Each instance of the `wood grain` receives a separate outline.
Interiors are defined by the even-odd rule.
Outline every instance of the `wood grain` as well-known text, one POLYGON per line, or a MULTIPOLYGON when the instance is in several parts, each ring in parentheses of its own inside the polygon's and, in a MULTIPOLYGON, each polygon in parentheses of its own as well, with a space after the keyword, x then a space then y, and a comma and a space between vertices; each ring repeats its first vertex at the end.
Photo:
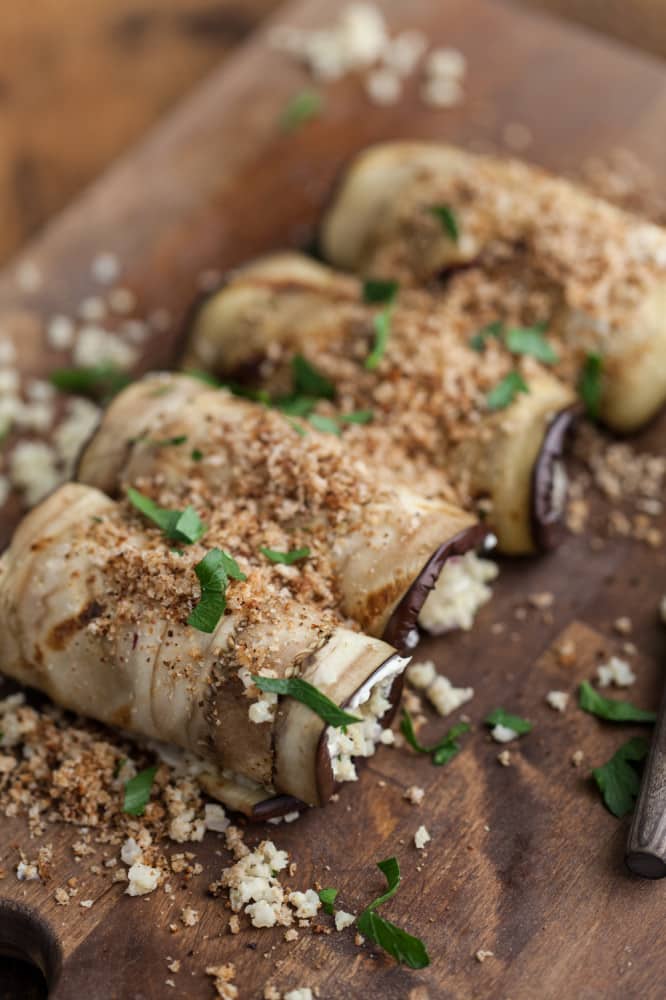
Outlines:
MULTIPOLYGON (((205 870, 171 900, 163 892, 134 900, 74 859, 71 846, 79 831, 51 828, 44 839, 54 844, 59 885, 69 874, 80 877, 79 899, 94 898, 92 910, 55 905, 54 884, 18 883, 13 874, 19 844, 32 856, 38 850, 21 821, 2 818, 0 895, 24 901, 45 915, 63 943, 65 972, 54 995, 59 1000, 153 1000, 213 996, 204 966, 233 959, 242 996, 259 997, 267 980, 284 989, 316 985, 325 1000, 361 997, 414 1000, 483 997, 661 998, 666 972, 660 933, 666 911, 663 886, 630 878, 622 865, 627 826, 604 811, 588 774, 636 730, 605 725, 570 706, 563 718, 544 704, 549 689, 573 690, 613 648, 612 623, 620 614, 632 617, 637 648, 635 703, 652 708, 657 702, 665 643, 655 610, 666 583, 666 555, 620 539, 593 551, 583 539, 571 537, 557 553, 539 560, 505 562, 494 602, 484 608, 474 632, 425 643, 419 655, 431 657, 455 684, 472 683, 477 693, 469 709, 475 727, 460 755, 443 770, 406 751, 382 749, 364 771, 358 788, 345 789, 338 804, 286 826, 258 828, 247 835, 251 843, 271 835, 299 861, 294 886, 336 885, 343 907, 357 912, 382 886, 375 862, 396 853, 405 881, 385 914, 425 939, 434 962, 419 974, 402 969, 372 947, 356 948, 351 934, 302 934, 289 946, 279 932, 246 930, 236 937, 227 934, 228 910, 205 891, 229 858, 214 835, 192 849, 205 870), (498 704, 533 719, 535 731, 511 748, 512 766, 503 768, 480 720, 498 704), (524 622, 515 616, 529 594, 547 590, 555 595, 552 620, 530 610, 524 622), (563 635, 573 637, 578 651, 574 667, 561 667, 552 648, 563 635), (411 783, 426 787, 425 804, 417 810, 401 797, 411 783), (413 848, 413 833, 424 822, 433 838, 424 857, 413 848), (200 923, 185 929, 177 918, 186 903, 201 911, 200 923), (167 955, 182 961, 174 989, 166 988, 167 955), (481 965, 473 956, 480 947, 495 953, 481 965), (571 753, 583 750, 584 767, 572 768, 571 753)), ((258 36, 54 223, 25 253, 44 272, 44 288, 30 298, 18 293, 13 265, 0 278, 0 324, 17 339, 24 371, 43 374, 63 359, 46 349, 39 327, 52 311, 68 310, 93 290, 88 263, 98 249, 114 249, 124 261, 124 282, 137 292, 142 314, 165 305, 174 319, 168 332, 148 343, 141 367, 172 363, 177 352, 183 317, 204 268, 225 269, 269 248, 307 244, 341 167, 353 152, 375 139, 404 136, 439 137, 477 147, 495 143, 506 120, 523 121, 534 134, 533 158, 549 167, 568 168, 585 155, 604 153, 618 142, 631 147, 657 171, 666 170, 662 125, 666 111, 666 75, 656 65, 500 3, 452 0, 443 8, 421 0, 408 5, 385 2, 392 26, 421 24, 436 41, 460 46, 471 63, 466 106, 444 114, 421 106, 411 85, 403 103, 383 110, 367 107, 356 79, 329 88, 326 115, 286 137, 277 124, 286 100, 304 84, 302 72, 275 55, 258 36), (34 332, 19 334, 19 320, 34 332)), ((284 11, 287 23, 324 23, 331 14, 326 0, 305 0, 284 11)), ((637 445, 663 452, 664 419, 640 436, 637 445)), ((423 736, 428 740, 448 725, 439 720, 423 736)))

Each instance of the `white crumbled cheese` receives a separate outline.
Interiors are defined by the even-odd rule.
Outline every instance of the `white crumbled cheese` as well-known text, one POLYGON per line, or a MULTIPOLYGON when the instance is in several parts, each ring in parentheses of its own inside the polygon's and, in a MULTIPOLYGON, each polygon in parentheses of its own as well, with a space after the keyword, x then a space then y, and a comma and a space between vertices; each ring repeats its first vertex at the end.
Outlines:
POLYGON ((498 762, 504 767, 509 767, 511 764, 511 758, 509 750, 505 749, 498 754, 497 757, 498 762))
POLYGON ((111 284, 118 278, 120 271, 120 263, 118 258, 115 254, 108 252, 100 252, 92 259, 91 272, 94 280, 101 284, 111 284))
POLYGON ((21 441, 14 447, 9 460, 9 473, 12 484, 24 493, 26 503, 31 507, 59 484, 61 477, 57 467, 57 456, 55 450, 45 442, 33 441, 21 441))
POLYGON ((21 861, 17 865, 16 872, 17 879, 21 881, 29 881, 38 880, 39 878, 38 867, 34 864, 21 861))
POLYGON ((84 320, 92 323, 105 319, 107 312, 106 302, 101 298, 97 296, 90 296, 80 302, 78 308, 78 315, 84 320))
POLYGON ((618 687, 630 687, 636 680, 636 676, 633 672, 629 663, 615 656, 611 656, 609 660, 604 664, 600 665, 597 669, 598 682, 600 687, 607 687, 612 684, 618 687))
POLYGON ((403 798, 405 799, 414 805, 421 805, 425 795, 425 790, 418 786, 412 785, 407 788, 403 794, 403 798))
POLYGON ((465 56, 458 50, 450 48, 440 48, 431 50, 427 57, 424 67, 425 72, 431 77, 461 79, 465 74, 467 66, 465 56))
POLYGON ((178 843, 193 842, 198 842, 202 840, 205 832, 205 825, 203 820, 195 818, 195 809, 187 809, 174 816, 170 823, 168 834, 171 839, 178 843))
POLYGON ((353 914, 343 910, 336 910, 334 917, 335 926, 337 931, 341 931, 352 925, 356 919, 355 914, 353 914))
POLYGON ((136 861, 129 869, 128 874, 128 885, 125 893, 131 896, 138 896, 147 894, 155 890, 159 884, 160 876, 160 870, 136 861))
POLYGON ((422 101, 429 106, 439 108, 448 108, 457 106, 462 102, 464 95, 463 89, 457 80, 450 78, 430 78, 422 86, 420 93, 422 101))
POLYGON ((415 847, 419 850, 423 850, 426 844, 431 841, 431 837, 425 826, 421 825, 414 835, 414 841, 415 847))
POLYGON ((291 823, 299 818, 300 812, 298 811, 292 811, 287 813, 282 817, 285 823, 291 823))
POLYGON ((191 907, 185 907, 181 910, 180 917, 181 923, 187 927, 194 927, 199 921, 199 912, 191 907))
POLYGON ((133 837, 129 837, 123 844, 121 848, 120 855, 122 862, 129 866, 141 861, 143 854, 142 849, 133 837))
POLYGON ((408 682, 418 689, 427 689, 433 682, 437 675, 434 663, 430 660, 411 663, 406 671, 406 675, 408 682))
POLYGON ((479 949, 475 954, 475 958, 479 963, 483 963, 486 959, 490 957, 494 957, 494 953, 492 951, 485 949, 479 949))
POLYGON ((83 900, 79 902, 80 907, 84 908, 89 909, 93 906, 94 900, 90 899, 86 899, 88 900, 83 900))
POLYGON ((500 569, 494 562, 480 557, 472 550, 461 556, 453 556, 446 560, 435 586, 428 596, 419 615, 419 624, 428 632, 437 635, 456 629, 471 630, 477 611, 492 597, 492 591, 488 584, 497 578, 500 569))
POLYGON ((259 724, 269 722, 273 720, 277 703, 277 696, 274 694, 274 701, 269 701, 268 698, 263 698, 253 703, 248 710, 249 719, 254 723, 259 724))
POLYGON ((329 727, 327 731, 327 746, 335 780, 341 782, 356 781, 358 776, 354 762, 355 757, 369 757, 373 755, 385 732, 380 721, 391 707, 391 703, 388 697, 395 678, 404 668, 407 660, 400 658, 396 662, 393 670, 369 690, 365 701, 355 705, 351 710, 354 715, 361 718, 361 722, 348 725, 345 733, 340 727, 329 727))
POLYGON ((386 67, 374 70, 368 74, 365 84, 367 94, 374 103, 380 105, 387 105, 394 104, 401 97, 402 85, 400 77, 397 73, 386 67))
POLYGON ((204 810, 204 821, 206 829, 215 832, 224 832, 229 825, 229 821, 222 806, 216 803, 206 803, 204 810))
POLYGON ((445 716, 451 713, 473 698, 475 691, 471 688, 455 688, 447 678, 440 675, 433 682, 427 690, 426 695, 440 715, 445 716))
POLYGON ((560 691, 554 690, 547 693, 546 698, 547 704, 553 709, 560 712, 564 712, 567 706, 569 698, 569 693, 560 691))
POLYGON ((519 734, 514 730, 501 724, 496 724, 491 731, 491 735, 494 740, 499 743, 506 743, 518 738, 519 734))
POLYGON ((427 49, 428 41, 424 33, 418 30, 407 30, 391 39, 382 52, 382 63, 403 77, 409 76, 415 68, 419 60, 427 49))
POLYGON ((313 996, 311 988, 307 987, 299 987, 288 991, 284 995, 283 1000, 313 1000, 313 996))
POLYGON ((47 339, 50 346, 57 350, 67 350, 73 345, 75 332, 75 325, 71 319, 64 315, 54 315, 49 321, 47 327, 47 339))
POLYGON ((137 359, 137 352, 135 348, 125 342, 115 335, 98 326, 88 325, 80 329, 73 352, 73 360, 76 366, 83 367, 97 366, 101 364, 112 364, 122 368, 129 368, 137 359))
POLYGON ((380 742, 384 745, 390 746, 395 744, 395 736, 394 732, 390 729, 384 729, 381 734, 380 738, 380 742))
POLYGON ((297 891, 289 893, 288 902, 295 910, 296 917, 300 919, 308 919, 314 917, 322 906, 317 892, 312 889, 309 889, 304 892, 297 891))
POLYGON ((245 907, 245 912, 249 915, 252 925, 257 928, 272 927, 276 925, 279 917, 279 908, 276 910, 275 901, 268 901, 262 899, 250 904, 245 907))
POLYGON ((234 912, 242 910, 248 914, 254 927, 274 926, 277 922, 287 926, 291 921, 291 914, 286 910, 284 891, 276 875, 288 866, 288 856, 286 852, 278 850, 271 841, 262 841, 254 851, 248 853, 222 873, 221 884, 228 888, 231 907, 234 912))

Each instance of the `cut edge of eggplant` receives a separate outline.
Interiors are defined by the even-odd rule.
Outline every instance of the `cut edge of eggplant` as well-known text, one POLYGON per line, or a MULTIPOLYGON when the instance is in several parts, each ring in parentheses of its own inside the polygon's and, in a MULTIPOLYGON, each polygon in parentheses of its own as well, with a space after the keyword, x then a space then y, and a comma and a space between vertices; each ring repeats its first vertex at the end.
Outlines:
POLYGON ((540 552, 551 551, 559 545, 565 533, 566 492, 559 503, 556 496, 558 468, 565 470, 565 459, 569 443, 582 413, 582 407, 577 403, 558 412, 551 420, 546 429, 541 447, 533 468, 531 482, 530 515, 531 529, 535 548, 540 552))

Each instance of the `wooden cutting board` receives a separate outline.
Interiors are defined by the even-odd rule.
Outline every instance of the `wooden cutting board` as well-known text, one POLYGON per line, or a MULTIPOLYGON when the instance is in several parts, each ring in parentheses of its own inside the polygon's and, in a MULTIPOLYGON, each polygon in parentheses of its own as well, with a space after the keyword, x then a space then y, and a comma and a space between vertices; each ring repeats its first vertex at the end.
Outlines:
MULTIPOLYGON (((639 680, 630 695, 639 705, 657 706, 665 643, 655 610, 666 585, 665 553, 620 540, 592 552, 585 539, 571 537, 553 556, 505 563, 494 601, 481 612, 474 632, 425 643, 418 655, 432 657, 453 682, 477 689, 468 711, 476 725, 459 758, 441 770, 405 751, 381 750, 364 770, 358 787, 344 790, 339 803, 288 826, 258 828, 247 835, 250 843, 270 835, 298 861, 298 886, 336 885, 344 908, 359 911, 382 886, 374 863, 395 853, 403 867, 403 885, 385 914, 426 940, 433 964, 421 973, 398 967, 376 949, 355 947, 353 933, 317 935, 305 930, 296 943, 285 944, 281 932, 246 930, 234 938, 225 931, 229 912, 205 892, 228 859, 214 835, 192 848, 204 867, 186 899, 202 913, 197 927, 168 933, 184 901, 173 904, 161 893, 134 900, 77 864, 70 849, 79 832, 65 827, 46 831, 56 853, 57 883, 19 883, 13 875, 19 845, 36 854, 23 822, 0 818, 0 865, 10 873, 0 884, 0 897, 23 901, 49 922, 64 948, 64 972, 53 995, 60 1000, 130 1000, 213 996, 204 966, 233 960, 242 997, 260 997, 267 980, 282 988, 318 986, 321 998, 425 998, 663 997, 666 972, 660 932, 666 915, 666 885, 635 880, 622 868, 627 826, 606 812, 589 780, 589 768, 605 761, 634 730, 602 724, 571 705, 563 717, 546 706, 544 696, 552 688, 571 690, 592 673, 597 657, 615 648, 611 624, 620 613, 633 618, 639 680), (498 704, 532 718, 536 729, 512 749, 513 765, 505 769, 479 723, 498 704), (70 874, 79 874, 93 908, 57 907, 52 890, 70 874), (553 592, 552 622, 533 610, 520 622, 514 614, 532 592, 553 592), (559 666, 551 648, 566 632, 579 651, 575 667, 559 666), (416 809, 401 798, 411 783, 426 787, 425 803, 416 809), (433 837, 426 854, 415 851, 412 835, 423 822, 433 837), (180 973, 167 972, 167 956, 182 960, 180 973), (586 754, 581 769, 570 766, 574 749, 586 754), (481 964, 473 957, 478 948, 494 952, 481 964), (502 635, 491 627, 506 622, 502 635)), ((469 60, 468 98, 462 107, 443 113, 422 106, 413 80, 400 104, 384 109, 369 106, 356 79, 327 87, 325 115, 287 136, 278 127, 283 106, 306 82, 302 71, 268 48, 262 32, 50 226, 25 254, 43 273, 43 288, 28 297, 16 285, 17 261, 0 276, 0 328, 14 337, 24 371, 43 376, 66 359, 45 348, 42 321, 55 312, 69 312, 94 289, 89 262, 100 250, 116 252, 124 264, 123 282, 138 295, 140 315, 167 308, 172 318, 168 331, 146 344, 141 369, 175 363, 184 314, 206 269, 224 270, 272 247, 307 245, 341 168, 351 154, 372 141, 400 136, 441 138, 475 147, 496 142, 506 122, 527 124, 534 136, 530 158, 554 169, 569 169, 585 157, 625 145, 662 175, 666 172, 666 70, 655 61, 507 5, 473 0, 403 3, 387 0, 383 5, 393 29, 421 26, 435 43, 460 47, 469 60)), ((308 0, 284 8, 280 20, 290 24, 325 24, 333 17, 331 2, 308 0)), ((664 419, 639 438, 638 445, 664 452, 664 419)), ((17 518, 16 508, 4 512, 0 532, 7 539, 17 518)), ((433 722, 428 737, 445 727, 433 722)))

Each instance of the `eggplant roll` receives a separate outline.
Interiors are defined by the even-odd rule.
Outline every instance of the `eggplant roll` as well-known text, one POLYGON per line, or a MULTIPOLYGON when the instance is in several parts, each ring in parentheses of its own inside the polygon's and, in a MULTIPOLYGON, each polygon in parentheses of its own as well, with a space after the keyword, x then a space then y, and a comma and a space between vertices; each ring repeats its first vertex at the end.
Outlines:
MULTIPOLYGON (((411 648, 416 641, 418 614, 449 558, 466 582, 468 563, 458 558, 482 545, 488 532, 473 516, 444 499, 430 499, 393 480, 390 469, 379 475, 333 435, 303 430, 279 410, 252 403, 189 376, 160 374, 147 377, 126 389, 110 404, 99 429, 80 457, 78 480, 117 497, 131 486, 146 492, 163 507, 180 509, 194 502, 206 523, 226 525, 236 540, 235 547, 249 558, 263 549, 281 552, 305 548, 309 556, 294 566, 277 565, 276 571, 295 595, 328 602, 369 635, 384 637, 399 649, 411 648)), ((469 595, 479 592, 478 581, 469 579, 469 595)))
POLYGON ((519 161, 478 156, 440 144, 406 142, 377 146, 360 155, 349 170, 324 221, 322 240, 325 255, 334 265, 364 274, 421 285, 443 276, 474 283, 474 295, 495 308, 494 321, 545 323, 562 359, 557 373, 574 383, 588 354, 600 355, 602 366, 600 418, 611 427, 622 432, 636 429, 653 416, 666 401, 666 232, 597 198, 572 184, 519 161), (455 273, 474 264, 473 274, 455 273))
POLYGON ((355 779, 354 757, 371 755, 396 707, 406 660, 385 642, 348 628, 338 613, 290 596, 273 570, 240 558, 248 579, 228 582, 226 611, 211 635, 186 624, 200 587, 193 569, 203 547, 195 544, 175 553, 156 529, 145 528, 133 508, 85 485, 69 484, 60 488, 25 518, 0 561, 0 659, 5 673, 42 691, 64 707, 138 735, 174 744, 195 755, 201 783, 230 806, 265 817, 294 807, 294 801, 318 806, 329 798, 337 782, 355 779), (362 721, 343 732, 329 728, 300 702, 260 692, 251 681, 253 673, 282 677, 298 674, 338 704, 348 706, 362 721))
POLYGON ((335 397, 318 402, 317 412, 338 419, 349 447, 365 461, 405 482, 418 483, 420 491, 470 509, 483 508, 504 552, 523 553, 554 546, 558 540, 566 496, 566 473, 563 456, 566 435, 574 415, 575 393, 530 356, 516 362, 527 387, 502 409, 490 410, 487 399, 493 388, 514 371, 515 361, 498 338, 488 337, 481 354, 469 347, 469 336, 478 328, 466 296, 452 295, 440 302, 423 290, 402 290, 390 306, 366 303, 362 283, 297 254, 278 254, 241 270, 203 303, 193 320, 185 366, 205 367, 219 376, 284 399, 293 389, 294 359, 303 358, 335 388, 335 397), (384 353, 375 368, 368 369, 367 360, 376 336, 378 321, 390 324, 384 353), (373 419, 361 426, 353 422, 359 412, 373 419))

